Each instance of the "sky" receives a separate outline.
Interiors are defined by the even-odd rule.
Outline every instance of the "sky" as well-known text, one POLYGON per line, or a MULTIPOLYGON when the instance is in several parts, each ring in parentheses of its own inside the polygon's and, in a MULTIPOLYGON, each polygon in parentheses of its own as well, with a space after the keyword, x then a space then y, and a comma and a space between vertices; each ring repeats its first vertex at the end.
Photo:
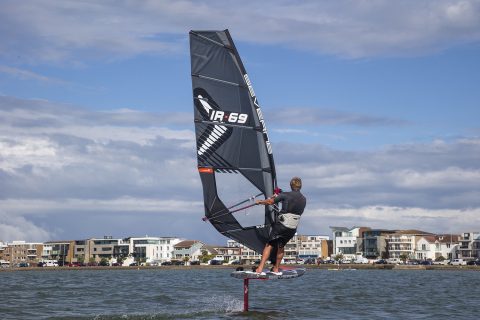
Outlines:
POLYGON ((435 233, 457 233, 480 230, 480 0, 353 1, 106 1, 0 0, 0 182, 0 241, 46 241, 97 237, 170 236, 200 240, 210 244, 225 244, 226 239, 203 221, 202 189, 196 166, 188 30, 230 30, 256 92, 269 129, 280 186, 287 190, 290 177, 301 176, 307 204, 298 233, 331 235, 330 226, 363 226, 388 229, 419 229, 435 233))

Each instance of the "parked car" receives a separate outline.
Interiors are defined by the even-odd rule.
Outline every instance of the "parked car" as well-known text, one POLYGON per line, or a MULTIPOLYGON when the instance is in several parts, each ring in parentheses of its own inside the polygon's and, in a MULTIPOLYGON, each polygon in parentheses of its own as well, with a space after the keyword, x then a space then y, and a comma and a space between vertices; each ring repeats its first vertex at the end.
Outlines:
POLYGON ((419 263, 422 265, 431 265, 434 263, 430 260, 424 260, 419 263))
POLYGON ((480 261, 478 260, 471 260, 473 261, 469 261, 468 260, 467 265, 477 266, 480 266, 480 261))
POLYGON ((223 261, 219 260, 212 259, 211 261, 210 259, 210 265, 222 265, 223 263, 223 261))
POLYGON ((461 266, 459 265, 465 265, 467 264, 466 261, 465 261, 462 259, 454 259, 448 264, 453 265, 461 266))
POLYGON ((234 260, 229 263, 232 265, 240 265, 241 263, 241 261, 239 260, 234 260))
POLYGON ((305 260, 304 263, 305 264, 316 264, 315 258, 309 258, 305 260))
POLYGON ((193 260, 195 261, 190 261, 190 265, 200 265, 200 261, 198 260, 193 260))
POLYGON ((160 264, 163 266, 169 266, 174 264, 170 261, 165 261, 160 264))
POLYGON ((130 266, 139 266, 139 263, 137 262, 133 262, 128 265, 130 266))
POLYGON ((388 264, 387 260, 383 259, 380 259, 376 261, 375 260, 374 264, 388 264))
POLYGON ((18 267, 29 267, 30 266, 28 262, 22 262, 18 264, 18 267))

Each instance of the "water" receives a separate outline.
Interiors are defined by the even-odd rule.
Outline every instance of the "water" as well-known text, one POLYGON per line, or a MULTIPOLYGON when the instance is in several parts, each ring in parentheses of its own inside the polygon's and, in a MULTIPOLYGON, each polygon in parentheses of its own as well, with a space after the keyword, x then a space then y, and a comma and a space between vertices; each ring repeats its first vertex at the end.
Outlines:
POLYGON ((476 318, 478 314, 477 302, 480 295, 480 272, 464 271, 355 270, 348 271, 310 270, 301 278, 276 281, 250 281, 250 312, 243 313, 243 281, 230 277, 230 269, 202 269, 168 270, 159 268, 146 270, 129 269, 125 270, 30 271, 0 272, 0 319, 232 319, 399 319, 476 318))

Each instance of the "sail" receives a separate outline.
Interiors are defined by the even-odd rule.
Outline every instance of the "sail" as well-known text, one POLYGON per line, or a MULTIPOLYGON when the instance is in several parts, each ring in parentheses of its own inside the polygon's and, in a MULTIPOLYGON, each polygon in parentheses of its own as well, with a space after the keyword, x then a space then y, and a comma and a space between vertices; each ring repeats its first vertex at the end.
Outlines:
POLYGON ((191 66, 198 167, 203 189, 206 219, 222 234, 260 253, 268 240, 274 218, 273 209, 269 206, 255 206, 251 218, 243 216, 243 212, 234 212, 239 206, 252 201, 256 198, 266 198, 272 196, 276 183, 275 170, 271 146, 262 113, 254 90, 230 35, 227 29, 223 31, 190 31, 190 42, 191 66))

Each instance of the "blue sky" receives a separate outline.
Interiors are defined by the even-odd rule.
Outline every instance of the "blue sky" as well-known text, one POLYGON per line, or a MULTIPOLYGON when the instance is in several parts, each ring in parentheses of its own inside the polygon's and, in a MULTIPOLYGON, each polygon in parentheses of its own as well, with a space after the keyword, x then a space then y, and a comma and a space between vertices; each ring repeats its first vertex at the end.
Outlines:
POLYGON ((300 233, 329 234, 329 225, 360 225, 385 228, 422 228, 435 233, 480 230, 480 105, 480 1, 432 1, 268 1, 258 2, 210 1, 150 1, 140 2, 43 1, 3 1, 0 5, 0 95, 0 240, 46 240, 100 236, 169 235, 220 243, 224 241, 209 225, 201 223, 201 187, 195 171, 188 30, 229 28, 262 105, 273 144, 280 182, 285 185, 291 175, 302 175, 309 202, 300 233))

